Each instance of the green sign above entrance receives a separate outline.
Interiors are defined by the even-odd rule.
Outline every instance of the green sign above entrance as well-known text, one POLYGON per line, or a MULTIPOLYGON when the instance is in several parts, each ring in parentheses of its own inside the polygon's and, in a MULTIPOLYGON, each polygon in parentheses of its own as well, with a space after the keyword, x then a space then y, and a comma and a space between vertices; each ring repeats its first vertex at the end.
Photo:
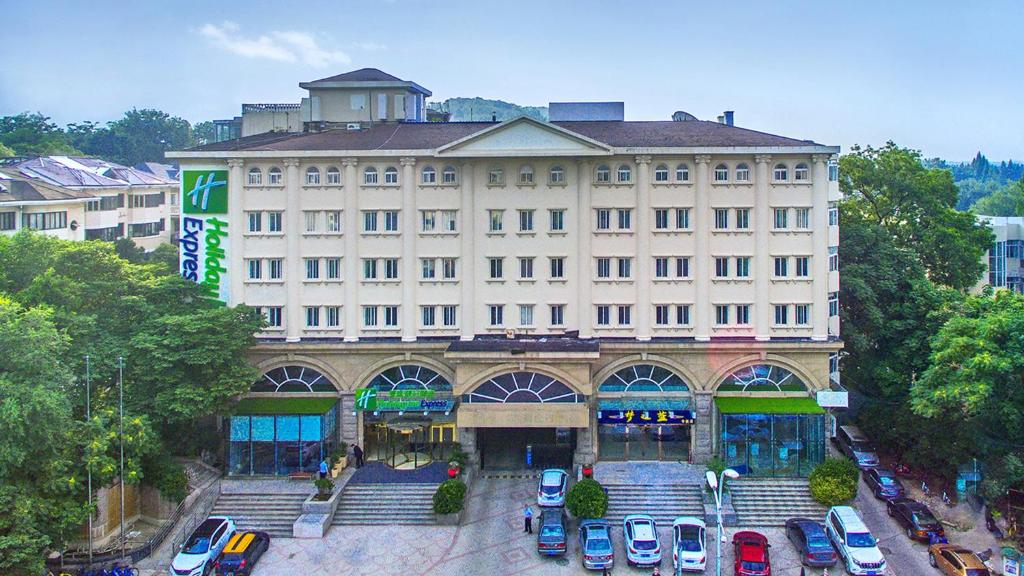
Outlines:
POLYGON ((411 412, 442 411, 447 412, 452 410, 454 403, 452 397, 440 396, 433 390, 395 390, 388 392, 379 391, 374 388, 363 388, 356 391, 355 400, 356 410, 361 411, 379 412, 386 411, 407 411, 411 412))

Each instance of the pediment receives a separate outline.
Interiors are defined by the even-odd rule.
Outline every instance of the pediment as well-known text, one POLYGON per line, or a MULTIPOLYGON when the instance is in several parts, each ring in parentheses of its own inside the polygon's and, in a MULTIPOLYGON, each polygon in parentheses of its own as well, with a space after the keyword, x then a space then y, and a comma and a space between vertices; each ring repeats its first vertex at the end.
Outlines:
POLYGON ((557 126, 525 117, 521 117, 514 120, 494 125, 439 148, 437 152, 438 156, 488 157, 508 156, 561 156, 606 155, 611 154, 611 148, 605 144, 557 126))

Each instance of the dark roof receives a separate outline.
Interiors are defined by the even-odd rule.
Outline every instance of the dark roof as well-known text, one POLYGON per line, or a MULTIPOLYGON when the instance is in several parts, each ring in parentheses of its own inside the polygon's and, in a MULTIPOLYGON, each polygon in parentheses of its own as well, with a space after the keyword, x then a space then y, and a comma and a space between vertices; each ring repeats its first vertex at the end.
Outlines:
POLYGON ((364 68, 357 70, 312 81, 316 83, 323 82, 367 81, 391 81, 402 82, 403 80, 375 68, 364 68))
POLYGON ((93 195, 83 191, 68 189, 53 185, 37 179, 32 179, 22 176, 15 171, 3 171, 0 175, 0 203, 11 202, 52 201, 62 201, 93 198, 93 195))
POLYGON ((447 352, 501 352, 516 353, 539 352, 599 352, 599 340, 561 337, 521 338, 512 339, 501 337, 478 337, 473 340, 452 342, 447 349, 447 352))
MULTIPOLYGON (((321 132, 303 133, 273 132, 199 146, 189 151, 234 151, 371 150, 405 150, 436 149, 471 135, 492 126, 494 122, 459 122, 439 123, 428 122, 424 123, 383 123, 361 130, 333 129, 321 132)), ((551 124, 614 147, 793 147, 818 145, 810 140, 799 140, 708 121, 675 122, 671 121, 572 121, 551 124)))

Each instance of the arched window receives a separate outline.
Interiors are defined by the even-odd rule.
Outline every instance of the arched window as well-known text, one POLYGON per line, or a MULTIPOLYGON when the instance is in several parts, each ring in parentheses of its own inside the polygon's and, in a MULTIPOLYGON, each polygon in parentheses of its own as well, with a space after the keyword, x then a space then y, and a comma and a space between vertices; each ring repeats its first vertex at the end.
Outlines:
POLYGON ((520 167, 519 174, 519 184, 524 185, 530 185, 534 183, 534 172, 532 167, 528 165, 523 165, 525 166, 520 167))
POLYGON ((627 165, 620 165, 617 171, 617 182, 622 183, 627 183, 631 181, 631 168, 627 165))
POLYGON ((268 170, 268 183, 271 185, 282 185, 283 181, 283 175, 281 169, 277 167, 273 167, 268 170))
POLYGON ((462 396, 462 402, 467 403, 581 403, 586 402, 586 397, 575 392, 565 384, 548 376, 532 372, 511 372, 494 377, 479 385, 471 392, 462 396))
POLYGON ((654 174, 656 182, 668 182, 669 178, 669 170, 666 164, 661 164, 656 167, 654 174))
POLYGON ((720 164, 715 167, 714 172, 714 182, 728 182, 728 167, 724 164, 720 164))
POLYGON ((424 184, 432 184, 436 183, 436 173, 435 169, 431 166, 427 166, 422 169, 421 174, 421 182, 424 184))
POLYGON ((768 364, 757 364, 739 369, 730 374, 718 387, 718 392, 803 392, 807 390, 806 384, 790 370, 776 365, 768 364))
POLYGON ((445 166, 443 173, 443 180, 442 178, 444 184, 455 184, 457 181, 457 174, 455 168, 452 166, 445 166))
POLYGON ((809 170, 808 165, 804 163, 799 163, 801 164, 797 164, 794 170, 794 181, 809 181, 809 170))
POLYGON ((327 169, 326 173, 327 185, 341 185, 341 172, 336 166, 332 166, 327 169))
POLYGON ((435 371, 420 365, 409 364, 392 367, 379 373, 371 381, 368 386, 382 392, 391 392, 397 390, 431 390, 437 392, 452 392, 452 386, 450 382, 435 371))
POLYGON ((676 180, 680 182, 688 182, 690 179, 690 173, 689 166, 685 163, 677 165, 676 170, 676 180))
POLYGON ((384 176, 385 176, 384 180, 385 184, 398 184, 398 170, 393 166, 385 169, 384 176))
POLYGON ((314 167, 309 167, 305 174, 305 185, 320 185, 320 172, 318 168, 314 167))
POLYGON ((364 171, 364 185, 374 185, 378 183, 378 173, 375 167, 367 167, 364 171))
POLYGON ((736 168, 736 175, 735 180, 738 182, 750 182, 750 171, 749 166, 745 163, 740 163, 736 168))
POLYGON ((786 165, 780 163, 775 166, 773 172, 773 179, 776 181, 784 181, 788 180, 788 169, 786 165))
POLYGON ((610 168, 606 165, 599 165, 596 170, 595 178, 597 183, 609 183, 611 178, 610 175, 610 168))
POLYGON ((336 392, 337 390, 333 383, 319 371, 308 367, 291 365, 276 368, 267 372, 251 386, 250 392, 336 392))
POLYGON ((262 184, 262 172, 259 168, 253 167, 248 172, 248 176, 247 181, 248 185, 257 186, 262 184))
POLYGON ((599 392, 686 392, 690 389, 681 377, 668 369, 659 366, 647 364, 637 364, 619 370, 607 378, 599 387, 599 392))
POLYGON ((554 184, 562 184, 565 182, 565 178, 564 169, 560 166, 555 166, 550 169, 549 176, 549 183, 554 184))

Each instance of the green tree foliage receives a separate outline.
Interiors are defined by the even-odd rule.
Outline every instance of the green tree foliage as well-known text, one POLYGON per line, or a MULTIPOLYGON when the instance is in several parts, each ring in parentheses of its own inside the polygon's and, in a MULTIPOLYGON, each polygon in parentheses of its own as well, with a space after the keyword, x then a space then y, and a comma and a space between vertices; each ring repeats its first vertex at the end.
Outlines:
POLYGON ((0 158, 12 157, 16 155, 15 151, 11 148, 7 146, 0 142, 0 158))
POLYGON ((1019 216, 1024 215, 1024 179, 1017 182, 1003 186, 977 201, 972 207, 972 211, 978 214, 994 216, 1019 216))
POLYGON ((73 154, 78 152, 73 146, 64 131, 47 117, 38 112, 34 113, 24 112, 13 116, 0 117, 0 143, 14 151, 12 155, 27 156, 34 156, 56 154, 73 154))
POLYGON ((882 226, 892 238, 897 248, 910 250, 920 259, 932 281, 961 290, 973 287, 985 269, 980 257, 992 242, 991 231, 976 222, 973 214, 956 211, 957 189, 948 170, 924 167, 918 152, 898 147, 890 141, 883 148, 853 146, 851 153, 841 158, 842 188, 846 198, 847 213, 858 213, 861 219, 882 226))
POLYGON ((570 488, 566 496, 566 507, 576 518, 587 519, 602 518, 607 511, 608 497, 600 483, 593 479, 587 478, 578 482, 570 488))
POLYGON ((212 143, 216 140, 216 129, 214 123, 211 121, 203 121, 195 124, 192 128, 192 143, 195 145, 200 145, 212 143))
POLYGON ((126 112, 123 118, 109 123, 105 128, 93 122, 69 125, 67 131, 69 139, 84 153, 101 157, 111 161, 131 166, 146 161, 164 162, 165 151, 186 148, 193 145, 191 127, 187 121, 158 110, 148 109, 133 109, 126 112))

